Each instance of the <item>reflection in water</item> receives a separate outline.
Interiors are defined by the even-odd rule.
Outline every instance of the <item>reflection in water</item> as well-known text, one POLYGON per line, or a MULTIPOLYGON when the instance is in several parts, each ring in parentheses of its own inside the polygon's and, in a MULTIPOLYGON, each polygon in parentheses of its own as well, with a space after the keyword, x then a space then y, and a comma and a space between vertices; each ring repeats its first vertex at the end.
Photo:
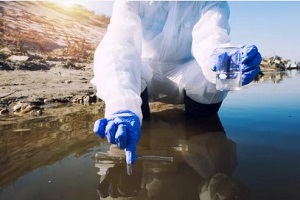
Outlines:
POLYGON ((225 128, 228 132, 226 136, 218 116, 198 120, 186 119, 180 110, 170 110, 153 114, 150 120, 143 122, 142 137, 138 147, 138 154, 145 156, 157 156, 172 157, 174 161, 170 162, 148 160, 138 160, 132 169, 133 175, 129 176, 124 158, 96 160, 96 168, 93 156, 99 151, 107 152, 111 146, 104 140, 100 140, 92 131, 93 122, 99 118, 99 107, 83 107, 80 112, 72 110, 72 107, 66 108, 70 114, 58 113, 52 116, 46 116, 28 120, 18 117, 12 120, 7 116, 0 116, 0 200, 65 199, 86 199, 90 200, 102 198, 110 199, 113 197, 139 199, 235 199, 249 199, 248 187, 254 199, 299 199, 299 158, 300 153, 299 144, 299 96, 299 71, 291 70, 285 72, 283 80, 280 84, 269 84, 271 81, 253 86, 249 86, 237 93, 232 93, 224 103, 220 115, 225 128), (238 158, 236 154, 236 144, 228 138, 230 136, 238 145, 238 158), (239 177, 247 187, 243 186, 235 177, 239 177), (236 158, 239 162, 238 168, 236 158))
POLYGON ((299 70, 287 70, 285 71, 277 71, 263 72, 263 76, 258 76, 256 80, 254 81, 259 82, 269 82, 277 84, 282 82, 286 79, 288 78, 292 78, 296 76, 299 76, 299 70))
POLYGON ((236 157, 236 147, 235 143, 227 138, 218 115, 203 119, 189 119, 184 117, 183 113, 179 110, 169 110, 158 113, 154 113, 150 120, 143 122, 142 137, 137 151, 142 155, 170 156, 174 158, 173 162, 169 162, 149 160, 138 160, 133 166, 132 175, 127 174, 125 159, 119 158, 107 157, 97 161, 95 166, 99 168, 100 182, 98 188, 98 192, 100 199, 105 198, 109 199, 114 198, 119 198, 134 197, 130 199, 199 199, 203 200, 232 199, 249 199, 249 192, 245 186, 231 176, 237 164, 236 157))
MULTIPOLYGON (((20 177, 29 173, 38 168, 48 166, 57 162, 72 154, 79 158, 82 154, 87 154, 90 148, 100 143, 92 132, 90 121, 96 119, 92 112, 87 111, 86 113, 80 112, 76 112, 66 115, 50 116, 32 119, 23 121, 23 123, 15 123, 1 126, 0 131, 0 190, 8 186, 20 177)), ((21 120, 17 118, 16 120, 21 120)))
MULTIPOLYGON (((100 179, 100 183, 97 190, 98 194, 101 198, 105 198, 109 197, 113 198, 124 197, 132 197, 134 196, 145 197, 145 188, 142 183, 142 171, 139 169, 142 169, 141 162, 137 162, 132 166, 134 173, 128 175, 126 168, 126 163, 124 159, 120 160, 110 161, 99 161, 96 165, 99 169, 98 173, 101 177, 100 179)), ((144 198, 139 198, 142 199, 144 198)))
POLYGON ((218 116, 214 116, 209 118, 203 119, 199 122, 193 119, 187 120, 186 125, 189 136, 187 140, 188 147, 188 151, 184 152, 183 153, 185 161, 204 179, 198 186, 198 192, 199 190, 201 200, 222 199, 249 199, 249 193, 245 187, 238 181, 230 177, 234 171, 237 164, 236 157, 236 147, 235 143, 227 138, 218 116))

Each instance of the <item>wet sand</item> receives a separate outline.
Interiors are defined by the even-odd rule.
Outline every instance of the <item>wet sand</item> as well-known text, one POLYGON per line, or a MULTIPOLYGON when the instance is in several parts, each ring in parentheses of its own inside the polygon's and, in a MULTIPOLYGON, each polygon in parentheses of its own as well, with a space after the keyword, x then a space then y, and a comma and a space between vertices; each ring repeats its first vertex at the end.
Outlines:
MULTIPOLYGON (((0 84, 0 108, 1 112, 0 117, 0 124, 5 124, 17 117, 28 118, 56 114, 53 108, 64 107, 69 107, 62 112, 72 112, 71 110, 77 108, 70 108, 76 106, 75 104, 82 104, 85 102, 77 100, 85 96, 89 96, 93 95, 95 97, 96 90, 90 82, 89 82, 93 76, 93 71, 91 65, 90 65, 83 70, 66 69, 59 67, 53 67, 49 70, 43 71, 42 70, 36 71, 21 70, 7 71, 2 70, 0 74, 1 83, 0 84), (23 111, 20 109, 16 111, 16 110, 19 105, 24 106, 23 111), (33 108, 26 111, 25 106, 33 108), (38 115, 35 111, 41 111, 38 115)), ((97 97, 93 103, 99 103, 99 108, 103 105, 97 97)))
POLYGON ((93 72, 91 64, 87 64, 89 65, 83 69, 85 70, 78 70, 66 69, 59 67, 54 67, 49 70, 30 71, 24 70, 5 71, 1 71, 0 76, 1 81, 0 86, 0 97, 12 94, 7 97, 22 97, 25 99, 48 98, 55 97, 61 97, 76 94, 84 94, 88 92, 95 92, 95 88, 89 82, 93 76, 93 72))

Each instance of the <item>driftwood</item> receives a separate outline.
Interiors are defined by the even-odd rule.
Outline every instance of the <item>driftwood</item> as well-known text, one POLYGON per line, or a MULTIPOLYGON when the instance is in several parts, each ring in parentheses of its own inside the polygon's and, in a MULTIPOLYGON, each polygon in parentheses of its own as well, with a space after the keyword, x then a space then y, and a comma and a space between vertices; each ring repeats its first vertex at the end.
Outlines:
POLYGON ((4 98, 13 94, 18 91, 16 89, 15 91, 6 95, 2 96, 0 96, 0 100, 2 98, 4 98))

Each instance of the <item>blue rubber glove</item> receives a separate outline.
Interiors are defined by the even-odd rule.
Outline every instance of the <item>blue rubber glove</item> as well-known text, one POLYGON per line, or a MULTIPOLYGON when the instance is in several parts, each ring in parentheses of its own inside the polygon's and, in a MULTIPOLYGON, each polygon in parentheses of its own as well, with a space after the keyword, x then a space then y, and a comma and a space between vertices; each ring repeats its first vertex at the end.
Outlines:
POLYGON ((212 53, 212 60, 216 63, 212 63, 212 69, 213 71, 220 70, 226 71, 228 69, 220 69, 221 64, 225 62, 228 63, 228 64, 224 66, 228 66, 230 62, 231 61, 238 64, 239 62, 241 63, 242 81, 242 85, 246 85, 250 83, 257 76, 260 71, 260 66, 259 66, 262 60, 261 54, 258 51, 257 47, 254 45, 243 45, 237 50, 231 50, 227 52, 223 52, 222 54, 216 55, 216 53, 212 53), (241 59, 240 61, 236 58, 238 58, 237 54, 239 54, 241 59))
POLYGON ((119 149, 125 149, 126 156, 126 160, 127 164, 133 164, 137 158, 136 149, 137 144, 140 138, 141 132, 141 127, 139 118, 136 114, 128 110, 123 110, 115 113, 110 116, 110 117, 97 120, 94 125, 94 132, 99 135, 100 138, 104 138, 105 135, 108 141, 108 142, 112 144, 116 144, 119 149))

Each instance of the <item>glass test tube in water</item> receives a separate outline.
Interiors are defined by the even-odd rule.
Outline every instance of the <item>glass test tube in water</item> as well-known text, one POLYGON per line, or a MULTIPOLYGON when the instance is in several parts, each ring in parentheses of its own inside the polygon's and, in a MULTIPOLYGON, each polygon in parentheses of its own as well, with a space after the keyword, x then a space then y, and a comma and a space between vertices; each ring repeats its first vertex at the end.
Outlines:
MULTIPOLYGON (((137 159, 147 160, 156 161, 160 161, 173 162, 173 157, 159 156, 140 155, 138 155, 137 159)), ((104 152, 97 152, 95 156, 96 159, 98 159, 106 157, 110 158, 117 159, 125 158, 125 154, 119 154, 104 152)))

